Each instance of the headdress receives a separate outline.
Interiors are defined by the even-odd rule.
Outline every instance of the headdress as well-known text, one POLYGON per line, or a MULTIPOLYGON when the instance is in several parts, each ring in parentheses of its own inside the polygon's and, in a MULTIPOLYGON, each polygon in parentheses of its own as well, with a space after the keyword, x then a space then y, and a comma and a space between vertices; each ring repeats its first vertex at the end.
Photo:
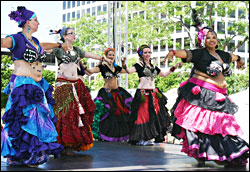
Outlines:
POLYGON ((63 42, 64 42, 63 34, 64 35, 66 35, 68 30, 68 29, 72 29, 68 27, 64 27, 61 29, 57 30, 53 30, 51 29, 49 34, 51 35, 52 34, 60 34, 60 37, 63 42))
POLYGON ((23 27, 26 21, 29 20, 33 19, 36 15, 35 13, 29 10, 28 10, 23 6, 18 6, 17 9, 17 11, 10 11, 12 12, 8 15, 10 18, 10 20, 16 20, 14 21, 18 22, 18 27, 23 27))
POLYGON ((199 48, 202 48, 203 45, 204 47, 205 41, 206 36, 209 31, 213 31, 214 33, 214 30, 213 29, 208 27, 204 24, 202 24, 195 9, 192 9, 192 18, 194 23, 195 24, 191 26, 195 26, 198 30, 197 38, 198 40, 198 44, 199 48))
POLYGON ((107 48, 104 52, 105 56, 107 56, 108 52, 111 51, 115 52, 115 49, 113 48, 107 48))
POLYGON ((146 48, 151 48, 149 47, 151 46, 147 45, 143 44, 145 45, 141 45, 137 50, 138 55, 141 57, 143 53, 143 49, 146 48))

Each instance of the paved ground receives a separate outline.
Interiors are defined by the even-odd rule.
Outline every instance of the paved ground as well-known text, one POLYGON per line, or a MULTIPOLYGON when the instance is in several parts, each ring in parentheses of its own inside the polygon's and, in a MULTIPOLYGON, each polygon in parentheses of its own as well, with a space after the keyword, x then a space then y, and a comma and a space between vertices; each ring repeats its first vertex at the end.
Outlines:
POLYGON ((50 157, 50 161, 43 165, 38 166, 38 168, 22 167, 17 167, 7 166, 5 162, 7 160, 1 156, 1 171, 39 171, 43 170, 78 171, 225 171, 223 170, 232 171, 244 171, 249 170, 249 163, 246 169, 226 169, 222 166, 218 165, 211 161, 207 162, 205 167, 197 167, 196 161, 192 158, 181 152, 181 145, 162 143, 156 146, 132 146, 126 143, 120 142, 117 143, 113 142, 94 142, 94 147, 87 151, 83 152, 76 152, 76 155, 72 156, 63 156, 57 159, 53 159, 53 157, 50 157))

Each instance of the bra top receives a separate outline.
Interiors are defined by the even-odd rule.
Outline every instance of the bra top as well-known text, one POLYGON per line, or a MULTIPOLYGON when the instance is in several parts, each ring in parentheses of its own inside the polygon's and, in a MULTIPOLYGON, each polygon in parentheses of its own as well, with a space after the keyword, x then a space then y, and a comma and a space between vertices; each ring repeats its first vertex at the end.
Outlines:
POLYGON ((116 69, 115 70, 114 72, 110 70, 110 68, 105 64, 101 64, 96 67, 99 67, 101 73, 104 79, 112 79, 114 77, 118 78, 120 73, 122 69, 121 67, 117 65, 117 67, 113 67, 116 69))
POLYGON ((57 48, 53 49, 52 55, 53 54, 57 57, 58 61, 58 66, 62 63, 67 63, 65 64, 72 63, 72 62, 78 64, 79 60, 85 56, 85 51, 81 50, 79 47, 73 46, 73 50, 69 52, 64 52, 64 50, 60 48, 57 48))
POLYGON ((150 77, 152 81, 155 77, 156 79, 156 77, 161 71, 157 66, 153 66, 151 63, 152 67, 153 68, 149 68, 147 65, 143 64, 135 63, 137 64, 134 64, 135 69, 136 67, 136 73, 137 71, 138 75, 139 78, 144 77, 150 77))
POLYGON ((41 48, 39 41, 34 37, 32 37, 32 38, 37 45, 38 47, 38 51, 36 48, 33 44, 30 43, 23 33, 19 32, 19 33, 13 35, 9 35, 6 37, 11 37, 13 44, 11 49, 10 47, 10 51, 13 53, 14 57, 11 59, 14 60, 21 60, 19 59, 26 61, 30 63, 37 61, 43 62, 45 60, 46 56, 46 54, 43 48, 42 46, 41 48))

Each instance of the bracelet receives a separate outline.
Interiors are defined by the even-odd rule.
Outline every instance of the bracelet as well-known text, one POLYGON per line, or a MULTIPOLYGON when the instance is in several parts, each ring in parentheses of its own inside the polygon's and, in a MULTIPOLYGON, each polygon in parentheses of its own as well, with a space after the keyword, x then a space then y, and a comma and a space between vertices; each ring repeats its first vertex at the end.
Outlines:
POLYGON ((59 45, 58 48, 62 48, 62 43, 60 43, 58 42, 59 45))
POLYGON ((238 58, 239 59, 235 60, 239 62, 241 59, 242 58, 238 55, 237 54, 238 58))
POLYGON ((175 56, 176 52, 175 50, 171 50, 168 52, 173 52, 173 56, 174 54, 175 56))
POLYGON ((175 71, 176 67, 174 66, 170 68, 170 71, 173 72, 175 71))

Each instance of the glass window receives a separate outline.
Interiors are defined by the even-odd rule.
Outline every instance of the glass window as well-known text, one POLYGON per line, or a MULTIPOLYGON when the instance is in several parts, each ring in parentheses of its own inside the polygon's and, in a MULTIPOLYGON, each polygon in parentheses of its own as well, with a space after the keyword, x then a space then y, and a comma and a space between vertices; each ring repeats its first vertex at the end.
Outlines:
POLYGON ((77 1, 77 6, 80 6, 80 2, 82 1, 77 1))
POLYGON ((76 7, 75 6, 75 1, 72 1, 72 8, 76 7))
POLYGON ((242 9, 238 9, 238 18, 241 19, 242 19, 246 18, 243 10, 242 9))
POLYGON ((229 44, 228 45, 228 51, 231 51, 233 47, 234 49, 235 45, 235 40, 231 40, 229 44))
POLYGON ((102 23, 106 23, 106 18, 103 18, 102 23))
POLYGON ((80 19, 80 10, 78 10, 77 13, 77 19, 80 19))
POLYGON ((82 5, 85 5, 85 1, 82 1, 82 5))
POLYGON ((67 1, 68 3, 67 7, 68 9, 71 8, 71 1, 67 1))
POLYGON ((92 3, 95 3, 97 1, 92 1, 92 3))
POLYGON ((174 48, 173 47, 174 40, 172 39, 168 41, 168 48, 169 50, 174 48))
POLYGON ((163 61, 165 57, 166 56, 162 56, 161 58, 160 56, 160 68, 165 68, 166 66, 165 62, 164 64, 163 61))
MULTIPOLYGON (((238 48, 238 52, 245 52, 245 42, 238 48)), ((241 41, 238 41, 239 44, 241 41)))
POLYGON ((161 13, 161 19, 165 19, 166 17, 166 13, 161 13))
POLYGON ((97 6, 97 15, 100 15, 101 10, 101 6, 97 6))
POLYGON ((63 1, 63 10, 67 9, 66 8, 66 1, 63 1))
POLYGON ((87 4, 90 4, 90 1, 87 1, 87 4))
POLYGON ((218 9, 220 10, 217 11, 217 15, 223 17, 225 17, 225 8, 222 4, 218 4, 218 9))
POLYGON ((66 14, 63 14, 63 18, 62 19, 63 21, 61 22, 66 22, 66 14))
POLYGON ((154 52, 158 52, 158 42, 156 42, 155 44, 154 42, 153 51, 154 52))
POLYGON ((176 33, 181 33, 182 31, 182 27, 181 23, 177 23, 176 26, 176 33))
POLYGON ((85 9, 82 9, 82 18, 85 14, 85 9))
POLYGON ((190 39, 188 38, 184 38, 184 49, 190 49, 190 39))
POLYGON ((70 13, 67 13, 67 22, 71 21, 70 20, 70 13))
POLYGON ((224 34, 225 32, 225 23, 219 22, 218 21, 217 28, 218 33, 224 34))
POLYGON ((231 10, 233 11, 229 11, 229 17, 234 18, 235 18, 235 10, 231 10))
POLYGON ((106 12, 107 10, 107 4, 104 4, 103 7, 103 11, 106 12))
POLYGON ((92 7, 92 15, 93 17, 96 13, 96 7, 92 7))
POLYGON ((87 11, 87 15, 90 15, 90 8, 88 8, 87 11))
POLYGON ((182 39, 181 38, 177 38, 176 41, 176 49, 181 49, 182 45, 182 39))
POLYGON ((101 19, 99 19, 98 18, 97 23, 101 23, 101 19))
POLYGON ((228 25, 228 29, 227 27, 228 34, 234 34, 235 32, 232 27, 233 25, 233 23, 229 22, 228 25))
POLYGON ((144 20, 144 11, 140 11, 139 13, 140 17, 142 17, 144 20))
POLYGON ((72 18, 75 18, 75 12, 73 10, 72 14, 72 18))

